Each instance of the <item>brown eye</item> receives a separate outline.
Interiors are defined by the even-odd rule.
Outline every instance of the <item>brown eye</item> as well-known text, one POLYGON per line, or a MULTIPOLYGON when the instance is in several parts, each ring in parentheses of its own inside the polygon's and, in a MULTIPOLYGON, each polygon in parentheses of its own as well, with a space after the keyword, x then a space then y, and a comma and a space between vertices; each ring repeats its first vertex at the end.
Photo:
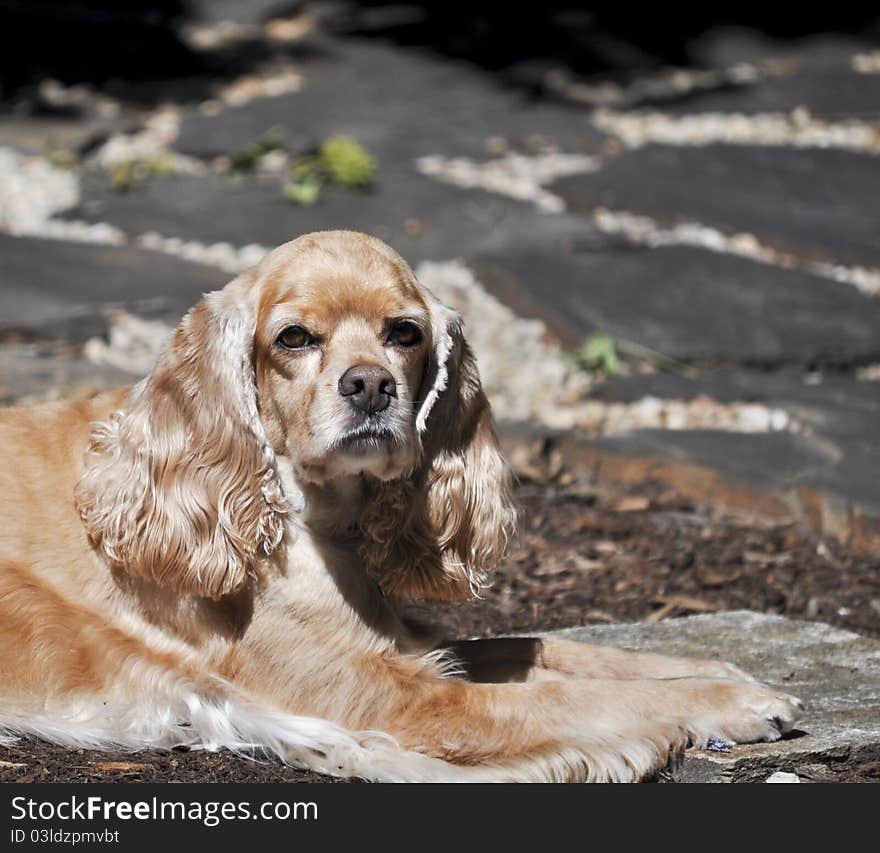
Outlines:
POLYGON ((293 350, 306 348, 316 343, 316 339, 304 328, 300 326, 291 326, 284 329, 277 337, 276 343, 285 348, 293 350))
POLYGON ((403 347, 414 347, 422 341, 423 337, 420 328, 413 323, 408 321, 401 321, 394 324, 389 334, 388 339, 389 342, 403 347))

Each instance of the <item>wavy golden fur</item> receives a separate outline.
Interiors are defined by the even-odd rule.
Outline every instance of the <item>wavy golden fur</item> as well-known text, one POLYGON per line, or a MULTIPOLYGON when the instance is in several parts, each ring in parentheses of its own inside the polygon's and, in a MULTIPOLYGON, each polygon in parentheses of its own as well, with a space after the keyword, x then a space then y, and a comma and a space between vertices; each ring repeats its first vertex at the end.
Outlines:
POLYGON ((138 385, 85 401, 0 411, 0 728, 65 743, 133 748, 182 744, 272 751, 286 761, 331 773, 397 780, 633 780, 655 770, 691 743, 776 739, 794 723, 801 704, 724 663, 669 658, 573 643, 519 639, 445 643, 412 629, 400 614, 408 599, 454 601, 477 593, 503 556, 515 522, 508 467, 500 453, 490 410, 459 318, 421 286, 401 257, 375 238, 350 232, 321 232, 285 244, 222 290, 208 295, 185 316, 150 375, 138 385))

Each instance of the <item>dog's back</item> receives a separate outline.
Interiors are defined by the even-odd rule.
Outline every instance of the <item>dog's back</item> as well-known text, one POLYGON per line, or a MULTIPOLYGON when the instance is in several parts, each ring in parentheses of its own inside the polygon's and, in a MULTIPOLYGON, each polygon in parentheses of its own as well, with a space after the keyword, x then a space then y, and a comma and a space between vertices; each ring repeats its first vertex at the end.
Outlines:
POLYGON ((70 542, 85 539, 73 502, 74 485, 82 472, 91 423, 105 418, 121 404, 126 388, 85 401, 48 403, 35 406, 0 409, 0 561, 16 561, 52 571, 46 546, 55 540, 63 550, 56 569, 62 569, 65 559, 70 557, 70 542))
POLYGON ((0 699, 25 707, 76 689, 76 681, 95 679, 92 655, 81 655, 83 648, 95 648, 86 636, 103 625, 107 614, 98 614, 108 578, 93 556, 73 500, 75 484, 82 471, 91 422, 106 417, 123 400, 125 389, 87 401, 63 402, 0 410, 0 635, 0 699))

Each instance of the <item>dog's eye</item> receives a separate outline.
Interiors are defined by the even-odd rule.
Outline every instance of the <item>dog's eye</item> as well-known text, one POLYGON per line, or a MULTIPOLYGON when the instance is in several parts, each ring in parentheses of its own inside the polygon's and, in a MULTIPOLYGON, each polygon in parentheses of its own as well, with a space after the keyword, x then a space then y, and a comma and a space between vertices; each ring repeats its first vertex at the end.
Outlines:
POLYGON ((389 342, 403 347, 414 347, 422 341, 423 337, 421 330, 418 326, 411 322, 407 321, 401 321, 394 324, 389 334, 388 339, 389 342))
POLYGON ((277 337, 276 343, 287 349, 302 349, 312 345, 318 341, 304 328, 300 326, 291 326, 284 329, 277 337))

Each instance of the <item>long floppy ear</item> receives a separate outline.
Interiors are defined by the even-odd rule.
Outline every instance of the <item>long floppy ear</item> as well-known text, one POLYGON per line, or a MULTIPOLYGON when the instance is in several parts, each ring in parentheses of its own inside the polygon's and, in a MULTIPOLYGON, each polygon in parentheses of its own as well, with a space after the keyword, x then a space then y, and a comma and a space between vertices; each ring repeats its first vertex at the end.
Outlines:
POLYGON ((252 356, 255 323, 246 274, 222 290, 209 294, 184 317, 150 376, 134 387, 126 408, 95 428, 75 500, 91 541, 115 566, 181 592, 216 599, 242 588, 255 558, 274 550, 281 541, 286 508, 271 448, 268 444, 258 413, 252 356))
POLYGON ((387 594, 401 598, 440 601, 462 600, 477 595, 486 583, 488 574, 502 559, 515 526, 516 514, 512 502, 510 469, 500 452, 489 404, 482 389, 474 356, 463 336, 460 317, 426 292, 432 316, 433 353, 427 366, 416 410, 416 428, 423 446, 420 460, 411 476, 375 485, 375 492, 363 518, 364 544, 361 552, 369 571, 387 594))

